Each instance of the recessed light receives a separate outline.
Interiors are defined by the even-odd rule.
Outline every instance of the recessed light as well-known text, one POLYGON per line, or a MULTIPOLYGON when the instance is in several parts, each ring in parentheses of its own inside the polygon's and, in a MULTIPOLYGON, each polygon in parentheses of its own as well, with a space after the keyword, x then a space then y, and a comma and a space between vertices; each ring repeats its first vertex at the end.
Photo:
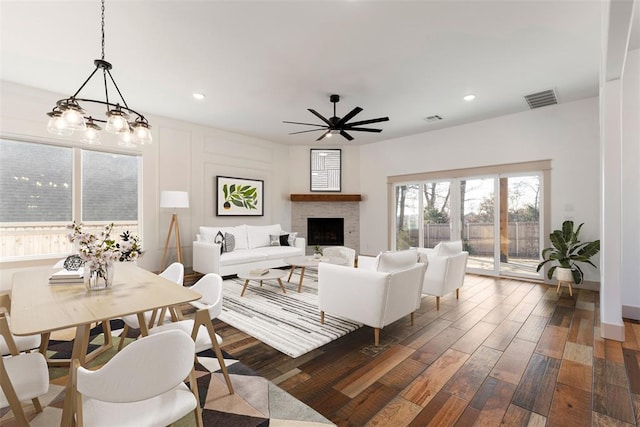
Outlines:
POLYGON ((468 94, 463 97, 464 100, 468 102, 471 101, 472 101, 477 97, 473 94, 468 94))
POLYGON ((201 93, 194 92, 193 94, 193 98, 195 98, 197 100, 201 100, 205 99, 205 95, 201 93))

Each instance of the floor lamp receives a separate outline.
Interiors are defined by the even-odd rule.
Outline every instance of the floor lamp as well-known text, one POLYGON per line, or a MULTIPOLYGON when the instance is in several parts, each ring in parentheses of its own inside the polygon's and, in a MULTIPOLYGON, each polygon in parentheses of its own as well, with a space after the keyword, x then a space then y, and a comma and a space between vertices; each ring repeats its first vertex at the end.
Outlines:
MULTIPOLYGON (((189 208, 189 203, 188 192, 180 191, 162 191, 160 197, 160 208, 171 208, 175 209, 180 208, 189 208)), ((171 238, 172 231, 175 235, 177 259, 178 262, 183 263, 177 214, 174 210, 168 232, 161 261, 161 272, 165 267, 165 260, 171 238)))

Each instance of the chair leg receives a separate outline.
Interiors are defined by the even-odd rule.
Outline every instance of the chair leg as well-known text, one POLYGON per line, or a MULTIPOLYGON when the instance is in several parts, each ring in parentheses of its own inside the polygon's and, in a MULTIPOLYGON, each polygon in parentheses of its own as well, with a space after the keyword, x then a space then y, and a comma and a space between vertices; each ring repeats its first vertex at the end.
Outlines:
POLYGON ((379 342, 380 330, 379 328, 374 328, 374 344, 376 347, 379 346, 379 342))
POLYGON ((323 324, 324 324, 324 311, 321 311, 320 314, 320 323, 323 324))
POLYGON ((192 332, 192 339, 196 340, 198 330, 201 325, 205 326, 209 334, 212 344, 213 349, 217 357, 230 394, 235 394, 226 365, 217 340, 214 327, 209 316, 209 312, 206 310, 199 310, 196 314, 194 321, 194 329, 192 332))
POLYGON ((439 310, 439 306, 440 298, 439 296, 436 296, 436 309, 439 310))
POLYGON ((32 399, 32 402, 35 408, 36 412, 40 413, 43 411, 42 408, 41 404, 38 397, 36 397, 32 399))
POLYGON ((117 349, 118 353, 123 348, 125 339, 129 329, 128 325, 125 322, 124 328, 120 336, 119 344, 117 349))
POLYGON ((19 426, 29 426, 29 424, 23 410, 21 402, 18 399, 12 384, 2 361, 0 357, 0 387, 2 390, 14 414, 16 420, 19 426))
POLYGON ((410 325, 413 326, 414 324, 414 313, 416 312, 412 312, 411 314, 410 312, 410 325))
POLYGON ((190 371, 189 380, 190 388, 196 399, 198 403, 194 410, 194 414, 196 421, 196 427, 203 427, 202 412, 200 405, 200 401, 198 389, 197 380, 195 374, 195 367, 190 371))
POLYGON ((459 299, 459 288, 457 288, 456 291, 456 299, 459 299))

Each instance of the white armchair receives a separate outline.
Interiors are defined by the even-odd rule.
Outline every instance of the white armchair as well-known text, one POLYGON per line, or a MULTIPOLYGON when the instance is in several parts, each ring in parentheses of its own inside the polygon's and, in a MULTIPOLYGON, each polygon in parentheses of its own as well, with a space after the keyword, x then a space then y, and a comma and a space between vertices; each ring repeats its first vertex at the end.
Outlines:
POLYGON ((319 308, 321 312, 321 324, 325 319, 325 312, 347 318, 374 328, 374 344, 379 345, 380 329, 396 321, 402 317, 411 314, 411 324, 413 324, 413 312, 420 307, 425 265, 417 262, 416 249, 405 251, 387 252, 380 255, 376 261, 368 264, 376 269, 355 268, 320 262, 318 270, 318 286, 319 308))
POLYGON ((422 293, 436 297, 436 308, 439 310, 440 297, 445 295, 455 290, 457 300, 459 297, 459 288, 463 286, 467 261, 468 257, 468 252, 462 250, 462 241, 453 241, 451 242, 440 242, 434 249, 422 248, 418 248, 418 256, 422 258, 425 254, 427 258, 427 266, 422 287, 422 293))
POLYGON ((326 257, 331 257, 342 258, 346 259, 346 263, 344 265, 351 267, 355 267, 355 261, 356 253, 355 249, 350 248, 342 246, 331 246, 323 249, 322 254, 326 257))

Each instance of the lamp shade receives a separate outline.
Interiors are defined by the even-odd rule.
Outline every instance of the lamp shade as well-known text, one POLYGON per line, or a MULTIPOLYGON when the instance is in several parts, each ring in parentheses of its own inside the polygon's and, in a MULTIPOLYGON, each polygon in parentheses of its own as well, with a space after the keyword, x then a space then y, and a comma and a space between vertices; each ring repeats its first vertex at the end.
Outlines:
POLYGON ((189 208, 189 201, 188 192, 182 191, 162 191, 160 197, 160 208, 189 208))

